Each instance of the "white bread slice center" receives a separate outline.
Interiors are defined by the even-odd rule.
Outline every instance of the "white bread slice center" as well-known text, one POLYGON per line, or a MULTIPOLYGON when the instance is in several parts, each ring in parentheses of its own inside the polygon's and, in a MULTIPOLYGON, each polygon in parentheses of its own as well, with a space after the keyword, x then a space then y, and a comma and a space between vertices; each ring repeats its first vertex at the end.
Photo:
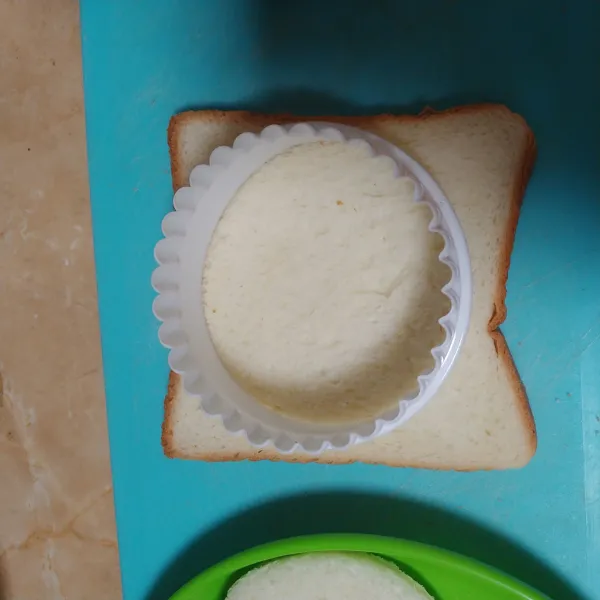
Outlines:
POLYGON ((450 278, 449 270, 437 259, 444 241, 427 230, 432 215, 427 205, 414 202, 414 182, 409 178, 396 176, 394 163, 389 157, 372 157, 367 145, 350 142, 319 142, 299 145, 272 159, 243 185, 225 211, 211 240, 203 275, 206 320, 214 345, 223 363, 239 384, 266 406, 300 419, 336 422, 367 418, 379 414, 416 389, 418 375, 434 365, 430 350, 444 339, 437 320, 450 310, 441 288, 450 278))
POLYGON ((430 595, 422 587, 392 564, 380 558, 363 554, 325 553, 313 553, 292 557, 269 563, 250 572, 235 583, 227 595, 226 600, 404 600, 432 600, 430 595))

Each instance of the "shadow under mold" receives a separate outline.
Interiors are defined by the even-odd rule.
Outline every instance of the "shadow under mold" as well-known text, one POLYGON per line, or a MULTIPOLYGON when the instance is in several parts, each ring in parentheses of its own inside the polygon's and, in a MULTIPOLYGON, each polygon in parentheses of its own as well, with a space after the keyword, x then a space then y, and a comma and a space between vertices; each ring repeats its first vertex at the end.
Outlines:
POLYGON ((586 600, 577 590, 534 555, 509 539, 465 517, 449 511, 411 500, 351 491, 337 492, 311 493, 279 499, 248 509, 218 524, 192 542, 159 576, 146 600, 165 600, 190 579, 216 563, 239 552, 265 543, 296 536, 327 533, 360 533, 402 538, 435 546, 461 554, 491 566, 525 583, 556 600, 586 600))

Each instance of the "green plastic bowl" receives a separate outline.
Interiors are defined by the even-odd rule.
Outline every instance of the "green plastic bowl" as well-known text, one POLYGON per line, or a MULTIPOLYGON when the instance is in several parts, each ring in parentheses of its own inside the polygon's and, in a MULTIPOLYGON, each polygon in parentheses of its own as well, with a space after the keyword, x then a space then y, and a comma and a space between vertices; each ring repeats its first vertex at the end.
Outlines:
POLYGON ((462 556, 444 550, 405 540, 365 535, 346 534, 342 535, 318 535, 288 539, 253 548, 223 561, 195 577, 172 596, 170 600, 223 600, 230 586, 247 571, 265 562, 287 556, 314 552, 335 551, 371 553, 393 561, 407 574, 423 585, 435 600, 465 600, 471 598, 479 600, 549 600, 546 596, 496 570, 462 556))

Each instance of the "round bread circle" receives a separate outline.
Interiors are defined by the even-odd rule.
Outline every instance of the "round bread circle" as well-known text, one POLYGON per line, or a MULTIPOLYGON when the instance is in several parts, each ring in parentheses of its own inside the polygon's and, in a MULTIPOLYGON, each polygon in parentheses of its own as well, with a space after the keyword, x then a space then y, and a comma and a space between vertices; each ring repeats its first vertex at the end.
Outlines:
POLYGON ((225 600, 433 600, 423 587, 402 572, 394 565, 380 558, 366 554, 356 553, 311 553, 291 557, 268 563, 250 572, 237 581, 229 590, 225 600))
POLYGON ((326 423, 355 421, 376 416, 417 389, 417 376, 434 366, 430 350, 443 341, 443 332, 437 320, 449 311, 449 301, 440 290, 450 277, 447 267, 437 259, 443 244, 442 237, 427 230, 432 217, 429 206, 415 201, 414 181, 397 175, 395 163, 388 156, 373 157, 366 143, 321 142, 298 145, 272 159, 247 180, 226 208, 212 236, 203 271, 204 313, 213 344, 224 366, 241 387, 266 406, 299 420, 326 423))

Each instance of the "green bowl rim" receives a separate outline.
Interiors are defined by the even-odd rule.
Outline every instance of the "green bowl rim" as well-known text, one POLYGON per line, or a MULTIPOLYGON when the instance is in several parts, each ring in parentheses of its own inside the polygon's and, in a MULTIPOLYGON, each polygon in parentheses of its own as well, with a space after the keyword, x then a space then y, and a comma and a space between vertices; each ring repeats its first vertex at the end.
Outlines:
POLYGON ((550 600, 548 597, 527 585, 500 571, 476 560, 448 550, 422 543, 399 538, 366 534, 347 534, 319 534, 285 538, 246 549, 219 562, 195 576, 172 595, 170 600, 180 600, 205 578, 210 577, 212 573, 233 573, 267 561, 299 554, 334 551, 359 552, 385 556, 388 552, 392 555, 400 549, 409 551, 413 555, 427 562, 451 564, 460 571, 501 586, 520 596, 524 600, 550 600))

